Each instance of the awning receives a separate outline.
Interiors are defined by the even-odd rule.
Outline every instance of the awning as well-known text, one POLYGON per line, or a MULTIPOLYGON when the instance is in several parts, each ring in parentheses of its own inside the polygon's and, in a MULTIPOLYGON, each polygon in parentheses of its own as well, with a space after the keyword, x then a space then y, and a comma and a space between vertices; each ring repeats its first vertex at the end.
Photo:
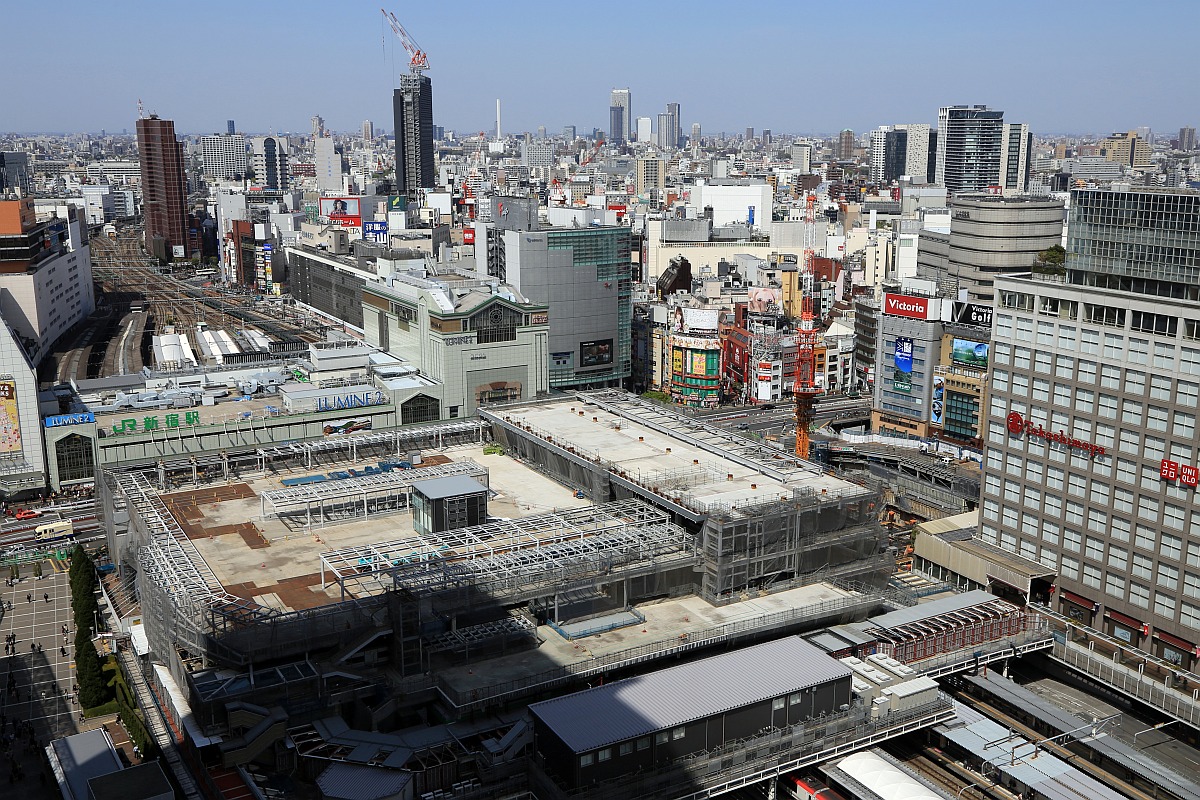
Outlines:
POLYGON ((1077 605, 1095 612, 1099 608, 1099 604, 1080 595, 1079 595, 1065 589, 1061 591, 1063 598, 1077 605))
POLYGON ((1121 624, 1139 631, 1145 631, 1145 626, 1141 621, 1116 611, 1109 609, 1106 612, 1106 616, 1121 624))
POLYGON ((1154 633, 1154 637, 1172 646, 1187 652, 1194 652, 1195 646, 1191 643, 1183 639, 1168 633, 1157 630, 1154 633))
POLYGON ((152 664, 156 679, 167 695, 165 699, 170 706, 170 710, 174 718, 179 721, 198 749, 213 744, 219 744, 224 740, 219 736, 208 737, 204 735, 187 702, 184 694, 170 673, 164 666, 157 664, 152 664))
POLYGON ((138 656, 142 656, 146 655, 150 652, 150 648, 147 635, 143 624, 139 623, 130 627, 129 632, 132 645, 135 652, 138 656))

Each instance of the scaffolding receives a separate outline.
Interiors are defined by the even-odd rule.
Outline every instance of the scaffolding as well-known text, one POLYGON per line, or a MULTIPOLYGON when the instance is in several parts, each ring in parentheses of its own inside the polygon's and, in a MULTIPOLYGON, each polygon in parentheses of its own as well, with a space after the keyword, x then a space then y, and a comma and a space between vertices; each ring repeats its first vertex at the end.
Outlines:
POLYGON ((321 554, 322 588, 336 581, 345 597, 349 587, 370 593, 395 588, 413 596, 443 593, 449 590, 481 591, 494 599, 503 597, 510 602, 536 598, 560 586, 578 584, 620 571, 623 578, 648 570, 657 571, 694 560, 694 535, 671 523, 666 513, 634 499, 504 521, 384 543, 355 546, 321 554))
POLYGON ((262 518, 271 518, 304 515, 306 529, 327 524, 345 522, 347 518, 362 517, 401 510, 409 506, 412 486, 424 480, 459 475, 475 478, 487 485, 488 471, 475 461, 465 460, 448 464, 432 465, 291 487, 263 492, 260 497, 262 518))
POLYGON ((264 464, 277 462, 294 463, 302 462, 305 468, 310 468, 325 456, 341 461, 355 461, 374 455, 402 455, 410 449, 439 449, 447 445, 481 440, 490 426, 482 420, 463 420, 416 426, 406 426, 392 430, 366 432, 340 437, 332 437, 310 442, 286 444, 260 449, 256 452, 264 464))

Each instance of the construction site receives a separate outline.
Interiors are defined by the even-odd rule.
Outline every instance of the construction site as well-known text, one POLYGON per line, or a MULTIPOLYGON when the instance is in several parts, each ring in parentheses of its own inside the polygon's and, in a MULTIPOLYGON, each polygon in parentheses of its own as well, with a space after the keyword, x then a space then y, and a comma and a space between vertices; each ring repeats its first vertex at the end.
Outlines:
POLYGON ((197 470, 194 461, 166 462, 106 471, 100 493, 111 553, 119 568, 110 592, 163 683, 200 766, 229 769, 257 761, 285 767, 314 782, 334 763, 408 771, 419 795, 473 780, 494 787, 522 769, 514 759, 531 740, 525 705, 584 685, 656 668, 656 662, 866 619, 895 599, 885 585, 895 560, 878 520, 880 488, 839 478, 802 459, 621 391, 603 390, 485 408, 477 420, 452 421, 265 448, 238 456, 240 471, 197 470))

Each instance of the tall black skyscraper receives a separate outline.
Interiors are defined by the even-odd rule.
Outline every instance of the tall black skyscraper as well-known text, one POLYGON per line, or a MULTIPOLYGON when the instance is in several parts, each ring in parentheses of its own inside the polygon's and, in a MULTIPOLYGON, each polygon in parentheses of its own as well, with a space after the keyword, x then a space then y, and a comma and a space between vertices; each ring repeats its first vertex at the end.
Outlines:
POLYGON ((413 195, 418 189, 435 187, 432 98, 431 80, 419 72, 400 76, 400 88, 395 89, 393 98, 396 159, 396 189, 398 193, 413 195))

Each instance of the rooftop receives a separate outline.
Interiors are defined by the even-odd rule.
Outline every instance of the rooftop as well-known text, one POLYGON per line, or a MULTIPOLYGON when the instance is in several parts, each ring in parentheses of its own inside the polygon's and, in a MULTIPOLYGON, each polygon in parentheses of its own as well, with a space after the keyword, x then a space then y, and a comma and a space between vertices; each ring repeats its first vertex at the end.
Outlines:
POLYGON ((577 754, 659 731, 850 676, 852 671, 796 635, 608 684, 531 705, 529 709, 577 754))

